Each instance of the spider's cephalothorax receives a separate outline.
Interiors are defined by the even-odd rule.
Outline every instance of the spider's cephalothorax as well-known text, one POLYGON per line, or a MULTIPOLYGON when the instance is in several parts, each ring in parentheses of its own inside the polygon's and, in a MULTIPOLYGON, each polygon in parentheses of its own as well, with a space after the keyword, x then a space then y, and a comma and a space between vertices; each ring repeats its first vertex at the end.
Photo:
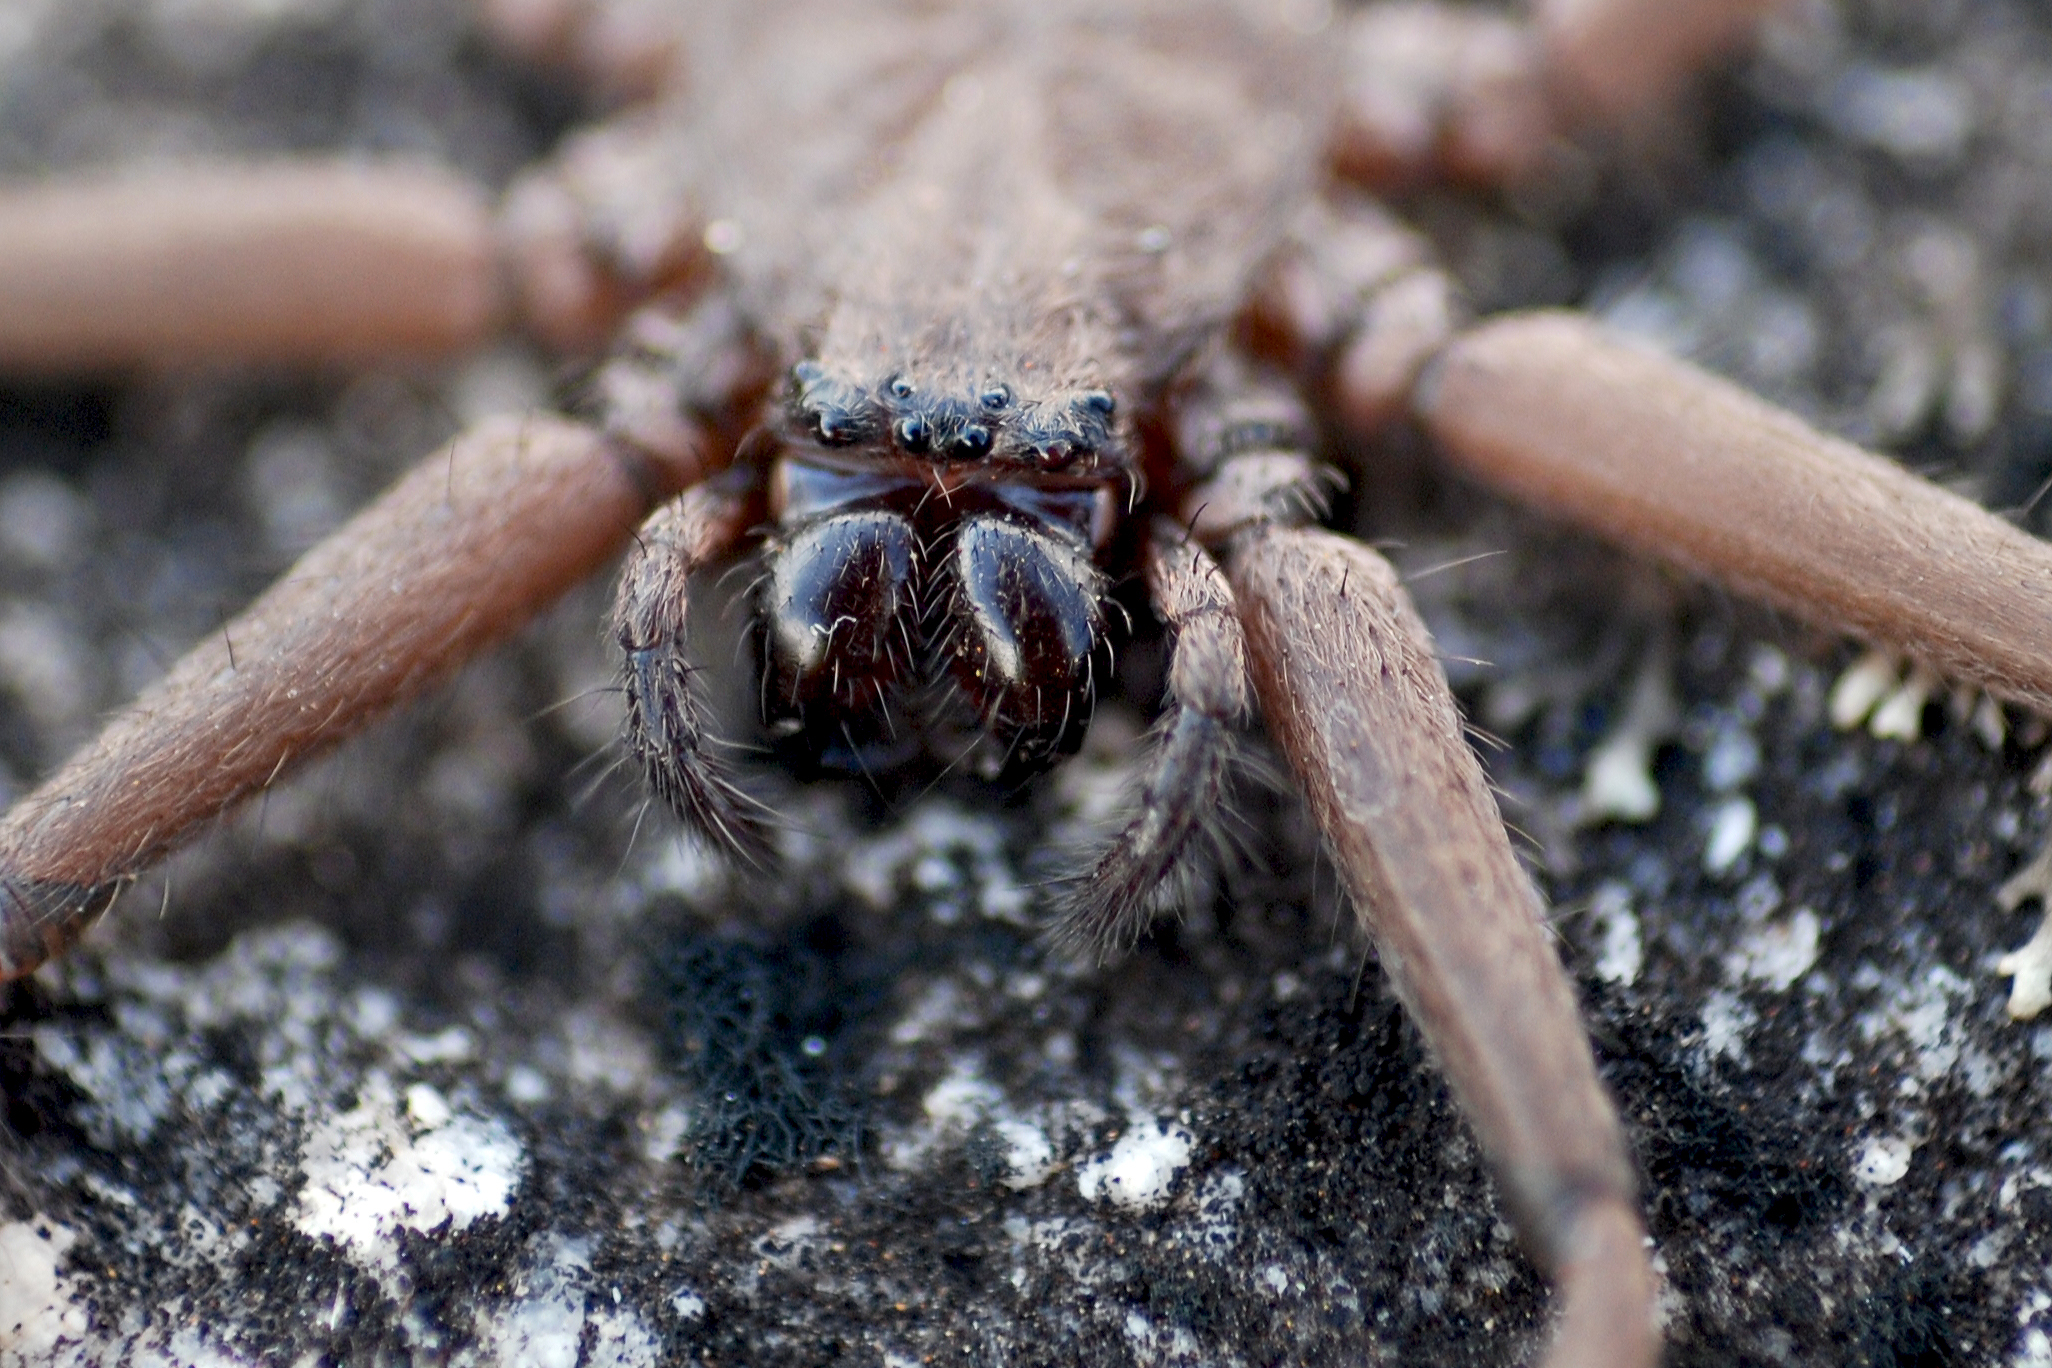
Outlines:
POLYGON ((1097 389, 1028 400, 1006 381, 991 379, 959 395, 895 373, 872 387, 845 382, 815 362, 796 366, 785 444, 769 470, 770 535, 754 605, 762 646, 761 700, 765 724, 792 767, 875 773, 925 759, 995 778, 1029 776, 1077 749, 1090 722, 1105 633, 1105 554, 1135 483, 1109 390, 1097 389))

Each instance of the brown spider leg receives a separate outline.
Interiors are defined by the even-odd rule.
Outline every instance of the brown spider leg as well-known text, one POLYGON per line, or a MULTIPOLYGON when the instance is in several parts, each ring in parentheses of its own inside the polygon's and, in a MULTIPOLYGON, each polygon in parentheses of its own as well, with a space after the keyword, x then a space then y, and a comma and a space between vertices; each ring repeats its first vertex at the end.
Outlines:
POLYGON ((0 369, 18 373, 250 358, 290 364, 406 352, 448 354, 474 346, 496 328, 505 309, 496 236, 482 196, 467 183, 425 168, 311 162, 235 167, 191 167, 0 189, 0 369))
POLYGON ((1291 246, 1264 283, 1250 312, 1248 332, 1254 347, 1329 388, 1340 419, 1354 430, 1373 433, 1408 412, 1417 375, 1455 332, 1466 316, 1452 280, 1435 265, 1430 243, 1373 201, 1351 193, 1317 205, 1296 225, 1291 246))
POLYGON ((588 428, 556 418, 487 422, 429 457, 372 505, 311 551, 239 617, 181 658, 168 675, 110 721, 99 737, 0 819, 0 981, 27 973, 80 935, 123 884, 202 822, 276 779, 288 766, 323 750, 499 639, 616 553, 652 501, 695 475, 692 469, 628 456, 617 444, 588 428))
POLYGON ((1234 734, 1251 712, 1244 639, 1229 586, 1212 557, 1171 523, 1154 528, 1145 557, 1149 596, 1158 616, 1175 635, 1169 670, 1169 702, 1153 731, 1131 819, 1082 875, 1063 881, 1058 896, 1061 912, 1052 934, 1065 946, 1104 957, 1130 947, 1151 923, 1165 887, 1170 890, 1225 799, 1235 751, 1234 734))
POLYGON ((1494 320, 1457 339, 1444 353, 1419 389, 1418 412, 1445 455, 1486 483, 1643 553, 1681 565, 1806 620, 1896 648, 1955 678, 2042 710, 2052 709, 2052 546, 1881 458, 1815 431, 1793 416, 1691 366, 1632 346, 1583 317, 1541 313, 1494 320))
POLYGON ((624 655, 622 679, 627 706, 621 739, 644 771, 650 788, 688 827, 731 856, 757 868, 768 868, 774 857, 768 810, 741 790, 715 751, 708 710, 696 687, 688 653, 689 576, 726 556, 742 539, 756 512, 740 477, 754 473, 738 469, 725 477, 692 487, 654 513, 641 528, 620 579, 612 627, 624 655))
POLYGON ((1184 501, 1185 527, 1161 520, 1151 530, 1144 566, 1151 604, 1173 635, 1167 707, 1154 728, 1131 819, 1081 875, 1060 885, 1056 940, 1104 957, 1132 945, 1161 907, 1174 904, 1196 848, 1215 835, 1236 759, 1235 732, 1250 716, 1244 641, 1230 587, 1207 550, 1252 520, 1276 520, 1295 524, 1324 515, 1339 477, 1301 453, 1315 427, 1294 389, 1228 350, 1212 360, 1198 385, 1177 398, 1174 451, 1187 476, 1202 479, 1184 501))
POLYGON ((1345 173, 1371 185, 1410 182, 1435 171, 1486 183, 1514 179, 1539 167, 1550 144, 1586 125, 1618 126, 1631 115, 1665 101, 1704 62, 1735 45, 1781 0, 1538 0, 1528 20, 1425 0, 1396 0, 1371 6, 1349 18, 1346 36, 1347 84, 1335 149, 1345 173))
POLYGON ((1328 533, 1256 522, 1232 538, 1227 565, 1247 632, 1252 678, 1269 730, 1291 764, 1386 971, 1449 1078, 1504 1190, 1529 1248, 1562 1288, 1563 1310, 1546 1363, 1554 1368, 1635 1368, 1657 1360, 1652 1277, 1619 1121, 1598 1079, 1569 985, 1543 929, 1543 902, 1514 855, 1426 633, 1386 561, 1358 542, 1328 533))
POLYGON ((543 341, 567 350, 593 350, 604 344, 635 305, 657 292, 690 285, 700 277, 712 255, 728 247, 715 235, 710 245, 695 203, 695 173, 674 116, 657 107, 611 121, 571 138, 544 167, 521 175, 507 191, 500 220, 524 321, 543 341))

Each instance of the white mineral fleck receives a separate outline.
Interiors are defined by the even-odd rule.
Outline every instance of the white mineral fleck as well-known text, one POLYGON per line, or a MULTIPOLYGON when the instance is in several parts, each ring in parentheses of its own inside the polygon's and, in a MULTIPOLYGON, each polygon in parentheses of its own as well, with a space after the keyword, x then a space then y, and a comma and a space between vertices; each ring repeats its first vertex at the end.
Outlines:
POLYGON ((1723 874, 1732 869, 1752 843, 1758 828, 1757 808, 1749 798, 1739 797, 1725 801, 1712 810, 1703 859, 1704 870, 1713 874, 1723 874))
POLYGON ((1859 62, 1850 66, 1827 90, 1822 107, 1826 118, 1841 135, 1905 160, 1953 161, 1963 153, 1974 128, 1973 94, 1967 84, 1949 72, 1933 69, 1891 69, 1859 62))
POLYGON ((1705 785, 1714 792, 1729 793, 1742 787, 1756 776, 1761 766, 1761 753, 1759 743, 1752 733, 1737 725, 1720 728, 1703 757, 1703 774, 1705 785))
POLYGON ((1809 971, 1820 953, 1821 927, 1818 917, 1810 908, 1798 908, 1787 921, 1766 923, 1746 933, 1726 962, 1727 972, 1736 978, 1762 983, 1776 991, 1785 991, 1809 971))
POLYGON ((28 567, 41 570, 60 569, 76 560, 92 516, 91 505, 59 477, 41 470, 21 470, 0 481, 0 554, 28 567))
POLYGON ((70 1229, 40 1218, 0 1225, 0 1368, 21 1368, 47 1362, 60 1341, 81 1337, 89 1326, 84 1308, 76 1304, 70 1283, 58 1271, 58 1263, 78 1238, 70 1229))
POLYGON ((546 1075, 534 1067, 524 1064, 515 1064, 507 1069, 504 1081, 504 1087, 507 1099, 519 1105, 536 1105, 547 1101, 552 1094, 552 1088, 546 1075))
POLYGON ((379 1272, 395 1271, 400 1257, 397 1233, 403 1229, 426 1231, 446 1223, 458 1231, 482 1217, 504 1215, 520 1179, 526 1157, 517 1139, 499 1119, 452 1112, 442 1103, 442 1124, 421 1126, 417 1133, 403 1120, 389 1081, 373 1072, 361 1088, 356 1108, 315 1125, 304 1146, 304 1184, 294 1225, 310 1238, 331 1238, 364 1267, 379 1272))
POLYGON ((1853 1166, 1853 1178, 1861 1185, 1873 1187, 1888 1187, 1901 1180, 1907 1173, 1915 1148, 1910 1142, 1900 1137, 1886 1136, 1870 1139, 1861 1147, 1853 1166))
POLYGON ((1189 1166, 1193 1138, 1187 1129, 1162 1119, 1138 1118, 1132 1124, 1107 1155, 1084 1164, 1078 1171, 1078 1188, 1085 1200, 1106 1200, 1138 1211, 1165 1203, 1176 1176, 1189 1166))
POLYGON ((1022 1191, 1038 1186, 1047 1179, 1054 1166, 1054 1150, 1043 1130, 1031 1123, 1013 1120, 1001 1120, 994 1123, 995 1132, 1006 1144, 1007 1174, 1003 1180, 1004 1186, 1014 1191, 1022 1191))
POLYGON ((91 674, 87 650, 63 616, 45 604, 23 600, 0 606, 0 681, 18 698, 36 720, 47 726, 60 726, 78 719, 94 707, 94 695, 88 684, 91 674))
POLYGON ((1630 894, 1625 885, 1611 880, 1597 889, 1592 902, 1592 911, 1600 928, 1601 952, 1595 967, 1599 977, 1606 981, 1629 986, 1635 982, 1642 968, 1643 952, 1640 923, 1630 904, 1630 894))

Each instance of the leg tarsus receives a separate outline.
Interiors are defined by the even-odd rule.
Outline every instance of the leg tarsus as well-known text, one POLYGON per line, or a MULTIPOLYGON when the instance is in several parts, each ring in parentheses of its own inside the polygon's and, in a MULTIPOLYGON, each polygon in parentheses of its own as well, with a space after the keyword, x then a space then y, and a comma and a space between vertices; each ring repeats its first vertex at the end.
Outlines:
POLYGON ((713 747, 717 745, 687 652, 689 577, 730 550, 747 526, 748 501, 728 479, 695 486, 660 509, 643 525, 620 581, 613 620, 615 636, 624 653, 622 684, 628 705, 621 738, 639 764, 653 793, 688 827, 737 861, 762 870, 775 861, 770 811, 737 784, 713 747))
POLYGON ((1082 876, 1063 882, 1058 891, 1059 918, 1052 933, 1060 944, 1104 958, 1131 946, 1146 930, 1167 896, 1184 884, 1196 846, 1213 836, 1235 763, 1235 729, 1245 721, 1251 706, 1243 638, 1229 585, 1211 556, 1169 527, 1161 527, 1150 544, 1147 569, 1151 598, 1175 636, 1170 673, 1171 702, 1153 731, 1132 818, 1082 876))

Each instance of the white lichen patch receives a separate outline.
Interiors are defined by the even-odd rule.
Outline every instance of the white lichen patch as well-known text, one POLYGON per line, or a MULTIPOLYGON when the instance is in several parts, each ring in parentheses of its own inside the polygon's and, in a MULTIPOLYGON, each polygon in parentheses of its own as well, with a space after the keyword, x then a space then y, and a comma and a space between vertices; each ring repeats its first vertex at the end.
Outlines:
POLYGON ((1134 1210, 1148 1210, 1166 1203, 1176 1177, 1188 1167, 1194 1141, 1188 1129, 1160 1118, 1136 1118, 1107 1154, 1082 1165, 1077 1172, 1078 1190, 1087 1201, 1107 1201, 1134 1210))
POLYGON ((308 1237, 333 1239, 362 1267, 381 1274, 396 1272, 400 1258, 399 1231, 462 1230, 481 1218, 505 1215, 525 1165, 524 1149, 501 1120, 452 1109, 431 1087, 414 1085, 403 1113, 388 1079, 375 1071, 365 1079, 356 1108, 319 1123, 306 1138, 303 1161, 304 1182, 294 1223, 308 1237))
POLYGON ((1757 1013, 1732 992, 1717 990, 1706 996, 1700 1013, 1703 1049, 1710 1058, 1722 1057, 1743 1064, 1747 1061, 1745 1038, 1758 1020, 1757 1013))
POLYGON ((1946 1076, 1961 1061, 1964 1035, 1957 1017, 1959 1006, 1971 993, 1966 981, 1940 964, 1912 983, 1894 986, 1875 1009, 1861 1014, 1856 1021, 1863 1038, 1871 1043, 1890 1033, 1898 1034, 1910 1048, 1909 1072, 1917 1082, 1927 1084, 1946 1076))
POLYGON ((935 979, 890 1030, 889 1037, 893 1044, 909 1045, 974 1026, 980 1019, 970 998, 957 985, 952 978, 935 979))
POLYGON ((1193 1333, 1184 1326, 1159 1324, 1138 1308, 1127 1310, 1124 1328, 1135 1363, 1142 1365, 1194 1365, 1207 1361, 1193 1333))
POLYGON ((1643 965, 1643 949, 1640 922, 1631 905, 1630 891, 1623 883, 1608 881, 1597 888, 1592 900, 1591 910, 1599 931, 1599 956, 1594 969, 1600 979, 1628 987, 1635 983, 1643 965))
POLYGON ((2047 910, 2027 944, 2001 957, 1995 965, 1996 974, 2013 978, 2008 1004, 2009 1015, 2016 1020, 2030 1020, 2052 1004, 2052 841, 2047 841, 2033 857, 1997 890, 1997 902, 2005 911, 2013 911, 2027 901, 2036 900, 2047 910))
POLYGON ((1727 974, 1734 979, 1762 984, 1776 992, 1786 991, 1807 973, 1819 957, 1821 945, 1821 923, 1814 912, 1806 907, 1797 909, 1787 920, 1769 922, 1748 930, 1724 961, 1727 974))
POLYGON ((1223 1259, 1233 1251, 1240 1239, 1240 1223, 1246 1196, 1245 1175, 1237 1170, 1209 1174, 1198 1186, 1192 1201, 1196 1218, 1177 1227, 1181 1238, 1208 1253, 1223 1259))
POLYGON ((1660 810, 1660 793, 1651 769, 1656 748, 1675 731, 1679 713, 1674 696, 1671 655, 1664 642, 1656 642, 1645 653, 1621 718, 1613 732, 1590 755, 1585 770, 1578 817, 1586 824, 1612 820, 1636 823, 1651 820, 1660 810))
POLYGON ((1849 731, 1862 725, 1882 702, 1900 686, 1901 667, 1896 658, 1888 652, 1872 650, 1864 654, 1838 677, 1829 694, 1827 710, 1832 725, 1838 730, 1849 731))
POLYGON ((923 1096, 922 1107, 924 1114, 939 1127, 966 1129, 989 1116, 1003 1105, 1003 1094, 995 1085, 981 1076, 979 1066, 974 1060, 956 1060, 953 1070, 923 1096))
POLYGON ((537 1263, 515 1287, 512 1299, 480 1316, 477 1347, 457 1361, 467 1368, 654 1368, 663 1361, 661 1340, 639 1312, 593 1283, 590 1245, 584 1239, 553 1237, 543 1242, 537 1263))
POLYGON ((35 1219, 0 1225, 0 1368, 29 1368, 49 1362, 60 1344, 83 1337, 89 1324, 70 1280, 59 1272, 61 1262, 78 1237, 70 1229, 47 1220, 35 1219))
POLYGON ((1886 697, 1874 711, 1868 723, 1870 733, 1878 738, 1911 742, 1921 738, 1923 712, 1933 695, 1942 685, 1940 678, 1926 666, 1916 665, 1898 688, 1886 697))

